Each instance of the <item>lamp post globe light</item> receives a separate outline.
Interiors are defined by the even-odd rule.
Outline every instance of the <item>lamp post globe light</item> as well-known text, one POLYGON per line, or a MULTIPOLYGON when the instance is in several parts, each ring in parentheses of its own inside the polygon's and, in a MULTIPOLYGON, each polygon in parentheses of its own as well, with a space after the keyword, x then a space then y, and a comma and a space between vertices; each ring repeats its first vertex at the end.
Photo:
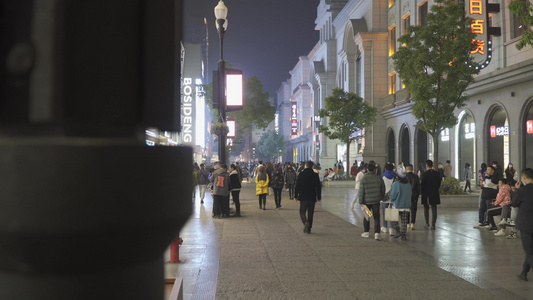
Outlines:
MULTIPOLYGON (((220 59, 218 63, 218 91, 216 91, 218 94, 218 122, 224 124, 226 123, 226 95, 225 91, 226 87, 225 77, 225 62, 223 56, 223 42, 228 23, 227 18, 228 10, 223 1, 219 1, 218 5, 214 9, 216 21, 215 22, 220 40, 220 59)), ((219 136, 219 142, 218 149, 220 165, 227 163, 226 146, 227 133, 225 130, 221 130, 219 136)))

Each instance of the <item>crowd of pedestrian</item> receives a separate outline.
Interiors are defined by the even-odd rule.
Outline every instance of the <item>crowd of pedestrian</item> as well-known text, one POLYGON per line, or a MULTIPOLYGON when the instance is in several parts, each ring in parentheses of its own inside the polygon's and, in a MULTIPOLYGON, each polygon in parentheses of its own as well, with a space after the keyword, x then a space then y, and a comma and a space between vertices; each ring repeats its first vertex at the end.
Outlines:
MULTIPOLYGON (((375 161, 354 163, 350 169, 349 175, 355 179, 355 196, 351 204, 353 210, 357 201, 365 210, 362 237, 369 238, 371 218, 374 224, 374 239, 382 240, 381 234, 387 234, 407 241, 407 229, 415 230, 419 198, 424 210, 425 227, 429 230, 436 230, 437 208, 440 203, 440 188, 444 179, 452 176, 452 165, 448 159, 445 166, 438 162, 436 170, 432 160, 427 160, 425 164, 419 163, 416 171, 413 165, 400 163, 397 167, 392 163, 385 163, 383 175, 380 166, 375 161), (397 213, 398 217, 391 221, 385 220, 385 211, 397 213)), ((342 166, 341 162, 322 172, 320 166, 310 161, 295 164, 288 162, 282 165, 260 162, 256 165, 244 166, 242 170, 237 163, 227 166, 216 163, 211 167, 204 164, 193 164, 193 184, 198 186, 200 202, 204 203, 206 190, 210 190, 213 196, 213 218, 229 217, 230 211, 229 207, 230 195, 235 205, 235 217, 241 217, 239 195, 243 179, 253 178, 256 185, 256 193, 261 211, 267 209, 267 195, 273 194, 275 209, 281 208, 282 193, 283 189, 287 190, 290 199, 300 202, 299 214, 303 225, 303 233, 311 233, 313 224, 315 204, 322 200, 321 193, 323 182, 339 178, 342 166)), ((495 161, 490 165, 483 163, 478 171, 476 185, 480 188, 478 222, 475 228, 485 228, 496 236, 506 236, 505 228, 510 226, 511 232, 506 238, 517 238, 519 233, 526 256, 522 271, 518 276, 521 280, 528 281, 527 275, 533 263, 533 184, 533 169, 527 168, 521 171, 521 179, 511 163, 504 169, 495 161), (496 225, 495 216, 500 216, 501 221, 496 225)), ((463 193, 472 192, 471 182, 474 176, 470 164, 466 162, 462 178, 465 184, 463 193)))

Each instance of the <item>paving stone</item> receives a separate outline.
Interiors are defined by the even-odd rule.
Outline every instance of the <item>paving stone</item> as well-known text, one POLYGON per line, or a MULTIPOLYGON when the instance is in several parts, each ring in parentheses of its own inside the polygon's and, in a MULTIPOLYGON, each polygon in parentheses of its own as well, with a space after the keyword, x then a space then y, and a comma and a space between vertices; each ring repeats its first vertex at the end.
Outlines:
POLYGON ((187 239, 182 248, 183 263, 177 265, 177 274, 185 277, 185 299, 253 299, 417 299, 524 299, 533 294, 533 285, 508 278, 516 276, 524 258, 519 240, 497 239, 483 231, 472 229, 470 222, 462 221, 461 216, 475 216, 475 212, 440 210, 437 231, 424 230, 422 224, 417 225, 418 230, 408 232, 408 241, 402 242, 388 235, 382 235, 383 241, 361 238, 361 213, 349 209, 354 186, 325 189, 323 194, 325 201, 317 206, 312 234, 304 234, 298 211, 299 204, 292 201, 283 201, 283 209, 271 210, 272 196, 268 197, 267 211, 258 210, 254 189, 255 185, 243 183, 241 194, 241 209, 244 217, 212 220, 210 216, 211 204, 208 200, 202 207, 195 206, 195 215, 184 228, 181 236, 187 239), (502 258, 502 248, 509 254, 502 258))

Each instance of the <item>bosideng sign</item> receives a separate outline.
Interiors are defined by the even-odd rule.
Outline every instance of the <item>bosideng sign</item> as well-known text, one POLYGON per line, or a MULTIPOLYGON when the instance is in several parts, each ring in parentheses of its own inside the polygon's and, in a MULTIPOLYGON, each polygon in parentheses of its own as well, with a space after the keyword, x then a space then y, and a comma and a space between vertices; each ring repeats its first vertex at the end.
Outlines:
POLYGON ((193 95, 193 85, 192 78, 183 78, 182 91, 182 139, 185 144, 194 145, 194 141, 193 126, 194 122, 193 95))

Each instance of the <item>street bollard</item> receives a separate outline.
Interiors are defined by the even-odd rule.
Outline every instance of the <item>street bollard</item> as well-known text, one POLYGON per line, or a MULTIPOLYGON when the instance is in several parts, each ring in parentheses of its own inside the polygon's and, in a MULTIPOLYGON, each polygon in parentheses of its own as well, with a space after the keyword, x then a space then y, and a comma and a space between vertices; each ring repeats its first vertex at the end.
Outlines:
POLYGON ((182 238, 178 236, 171 242, 170 247, 170 263, 178 263, 180 262, 179 255, 179 248, 180 246, 183 242, 182 238))

